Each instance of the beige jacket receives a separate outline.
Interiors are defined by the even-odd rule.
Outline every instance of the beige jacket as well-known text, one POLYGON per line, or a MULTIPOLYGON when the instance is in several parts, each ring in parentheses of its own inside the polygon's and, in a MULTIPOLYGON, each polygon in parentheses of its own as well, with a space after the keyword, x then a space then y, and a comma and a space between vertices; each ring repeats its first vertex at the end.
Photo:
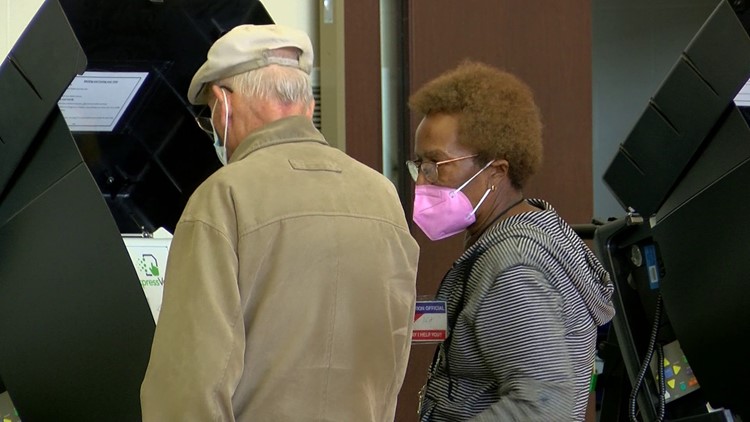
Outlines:
POLYGON ((252 134, 235 151, 229 164, 212 175, 194 192, 176 228, 168 262, 163 303, 141 396, 144 421, 181 421, 392 421, 408 360, 414 308, 418 246, 410 234, 396 190, 385 177, 328 145, 307 117, 290 117, 273 123, 252 134))

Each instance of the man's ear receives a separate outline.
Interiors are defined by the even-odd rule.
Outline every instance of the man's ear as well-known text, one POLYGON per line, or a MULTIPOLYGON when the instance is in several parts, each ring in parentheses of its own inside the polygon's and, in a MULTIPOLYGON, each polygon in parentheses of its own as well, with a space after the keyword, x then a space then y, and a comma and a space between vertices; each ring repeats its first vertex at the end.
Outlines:
POLYGON ((229 113, 231 118, 231 107, 227 107, 228 103, 228 97, 224 97, 227 95, 227 90, 223 89, 219 85, 213 84, 211 87, 211 91, 214 97, 214 100, 218 108, 220 105, 220 112, 218 115, 222 122, 226 119, 225 113, 229 113))
POLYGON ((223 102, 222 89, 219 85, 213 84, 211 86, 211 93, 213 94, 213 98, 209 98, 208 102, 211 103, 217 99, 218 99, 220 103, 223 102))

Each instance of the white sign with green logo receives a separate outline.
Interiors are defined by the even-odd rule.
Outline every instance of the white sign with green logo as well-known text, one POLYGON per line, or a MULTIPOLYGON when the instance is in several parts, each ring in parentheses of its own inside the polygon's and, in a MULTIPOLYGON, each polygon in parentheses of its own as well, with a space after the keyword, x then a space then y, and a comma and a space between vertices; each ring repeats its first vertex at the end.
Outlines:
POLYGON ((140 238, 130 237, 123 237, 125 243, 152 313, 155 322, 158 321, 158 317, 161 306, 163 291, 164 278, 171 239, 140 238))

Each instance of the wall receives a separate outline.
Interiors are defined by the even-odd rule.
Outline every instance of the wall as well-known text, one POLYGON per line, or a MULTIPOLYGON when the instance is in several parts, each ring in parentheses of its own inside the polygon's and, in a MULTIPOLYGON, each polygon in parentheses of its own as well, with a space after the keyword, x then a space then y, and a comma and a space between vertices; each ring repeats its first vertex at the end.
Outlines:
MULTIPOLYGON (((338 84, 333 91, 339 96, 336 101, 343 106, 343 110, 334 112, 335 118, 344 118, 343 125, 334 125, 338 129, 332 137, 332 132, 326 131, 328 124, 324 123, 323 132, 332 144, 345 150, 349 155, 376 170, 382 171, 383 165, 382 126, 381 109, 380 12, 379 3, 374 1, 314 0, 261 0, 268 12, 277 23, 299 26, 310 34, 318 57, 328 54, 334 61, 343 59, 343 63, 337 63, 344 71, 344 85, 340 85, 341 80, 336 74, 338 84), (333 34, 338 37, 343 29, 343 38, 337 46, 328 45, 324 51, 321 45, 319 10, 327 4, 339 12, 343 9, 343 28, 338 25, 333 34)), ((321 74, 321 89, 326 88, 328 93, 332 92, 325 76, 321 74)), ((323 97, 321 106, 325 108, 329 102, 323 97)), ((325 113, 323 119, 330 118, 325 113)), ((341 16, 333 16, 338 20, 341 16)), ((330 64, 325 67, 331 69, 330 64)))
POLYGON ((594 215, 600 219, 622 216, 625 212, 603 182, 602 177, 618 148, 646 107, 649 99, 655 92, 686 46, 717 4, 719 0, 630 0, 626 2, 617 0, 595 0, 592 6, 592 66, 594 215))
POLYGON ((404 165, 400 152, 402 148, 402 140, 399 136, 399 127, 403 124, 402 117, 401 85, 402 79, 401 47, 399 43, 402 38, 400 19, 400 0, 379 0, 380 8, 381 71, 382 120, 383 174, 391 180, 395 185, 399 187, 399 170, 404 165))
MULTIPOLYGON (((409 92, 413 92, 426 82, 466 58, 482 61, 512 71, 531 86, 543 116, 545 153, 543 167, 523 192, 527 196, 547 199, 570 223, 586 223, 591 220, 593 209, 592 186, 591 118, 591 2, 585 0, 573 2, 548 1, 480 0, 461 2, 446 0, 410 0, 408 14, 409 36, 409 92)), ((417 288, 419 295, 434 295, 440 280, 462 249, 462 237, 458 236, 439 242, 429 242, 416 227, 414 232, 422 248, 420 258, 417 288)), ((424 383, 434 346, 413 346, 406 380, 400 395, 396 420, 405 422, 416 420, 417 392, 424 383)), ((410 123, 413 135, 419 116, 412 115, 410 123)))
POLYGON ((3 58, 7 55, 10 50, 43 2, 43 0, 0 0, 0 53, 3 58))
POLYGON ((316 54, 318 51, 319 30, 318 15, 318 4, 317 0, 260 0, 275 23, 294 27, 304 31, 309 35, 315 48, 316 54))

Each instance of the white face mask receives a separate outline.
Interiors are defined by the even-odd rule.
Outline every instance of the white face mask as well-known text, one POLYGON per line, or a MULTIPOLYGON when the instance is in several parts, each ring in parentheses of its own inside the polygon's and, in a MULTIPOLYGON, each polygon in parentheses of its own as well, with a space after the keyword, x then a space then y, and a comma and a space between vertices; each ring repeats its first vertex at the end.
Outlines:
POLYGON ((226 142, 228 131, 228 123, 229 125, 228 116, 228 102, 226 94, 222 88, 224 104, 225 119, 224 124, 224 132, 223 141, 219 137, 213 122, 214 113, 216 109, 216 105, 218 104, 218 98, 215 102, 214 106, 211 111, 211 125, 213 130, 214 146, 217 156, 222 164, 223 165, 227 165, 227 153, 226 142))

